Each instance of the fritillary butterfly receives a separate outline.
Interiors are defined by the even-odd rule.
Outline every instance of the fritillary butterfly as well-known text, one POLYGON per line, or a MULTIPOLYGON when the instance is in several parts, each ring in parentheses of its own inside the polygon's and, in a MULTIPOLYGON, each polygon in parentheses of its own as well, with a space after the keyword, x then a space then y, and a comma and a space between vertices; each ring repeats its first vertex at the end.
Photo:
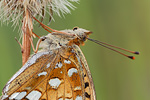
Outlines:
POLYGON ((74 30, 65 30, 58 32, 51 32, 53 33, 47 35, 40 38, 39 48, 42 48, 37 53, 33 54, 25 64, 8 82, 5 86, 3 90, 3 94, 1 98, 3 100, 96 100, 96 98, 94 86, 90 70, 83 54, 79 47, 79 46, 84 44, 84 43, 87 39, 89 34, 91 34, 91 32, 87 30, 80 28, 76 27, 72 29, 74 30), (66 34, 61 34, 63 33, 68 33, 66 34))

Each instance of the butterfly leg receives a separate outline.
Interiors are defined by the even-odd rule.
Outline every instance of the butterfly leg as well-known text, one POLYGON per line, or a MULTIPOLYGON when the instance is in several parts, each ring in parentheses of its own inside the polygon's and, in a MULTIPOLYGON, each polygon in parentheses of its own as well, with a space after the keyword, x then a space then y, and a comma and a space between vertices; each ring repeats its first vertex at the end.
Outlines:
MULTIPOLYGON (((33 42, 30 36, 28 35, 26 35, 30 38, 29 39, 30 42, 34 52, 36 53, 38 50, 35 50, 34 47, 33 42)), ((15 38, 15 39, 20 46, 21 48, 21 53, 23 54, 25 50, 24 49, 23 47, 16 37, 15 38)), ((31 31, 34 37, 35 36, 37 37, 40 38, 39 36, 32 31, 31 31)))
POLYGON ((32 16, 34 20, 36 20, 46 31, 48 31, 49 33, 52 33, 51 31, 55 31, 54 29, 51 28, 50 27, 48 28, 48 26, 45 25, 42 23, 39 20, 32 16), (51 31, 47 30, 50 29, 51 31), (47 28, 48 28, 48 29, 47 28))
POLYGON ((70 34, 65 32, 59 31, 58 30, 55 30, 47 26, 40 22, 39 20, 36 19, 35 17, 34 17, 32 15, 33 19, 35 19, 45 30, 48 31, 49 33, 56 32, 56 33, 61 33, 61 34, 69 35, 69 36, 74 36, 74 34, 70 34), (50 30, 52 30, 50 31, 50 30), (52 31, 52 32, 51 31, 52 31))
POLYGON ((40 40, 40 37, 32 31, 32 34, 34 34, 34 36, 38 37, 40 40))
POLYGON ((37 52, 39 48, 39 46, 42 40, 43 41, 47 38, 45 37, 40 37, 40 38, 37 43, 36 46, 36 50, 34 47, 33 41, 30 37, 29 39, 34 52, 34 53, 38 53, 37 52))
MULTIPOLYGON (((35 54, 36 53, 37 53, 39 46, 40 42, 39 44, 39 40, 37 43, 38 45, 38 49, 36 45, 36 50, 34 47, 33 41, 30 36, 29 39, 33 50, 35 54)), ((32 31, 32 34, 37 37, 38 37, 41 43, 42 39, 36 34, 32 31)))

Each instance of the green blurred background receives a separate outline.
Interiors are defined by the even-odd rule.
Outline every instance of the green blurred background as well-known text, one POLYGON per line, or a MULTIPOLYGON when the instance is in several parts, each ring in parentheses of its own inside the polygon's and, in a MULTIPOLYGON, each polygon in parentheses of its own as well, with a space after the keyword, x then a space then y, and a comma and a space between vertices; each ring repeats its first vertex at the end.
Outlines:
MULTIPOLYGON (((86 42, 85 46, 81 47, 84 54, 90 67, 94 82, 97 96, 97 100, 150 100, 150 43, 150 0, 81 0, 79 5, 75 4, 78 8, 76 10, 72 11, 72 13, 65 16, 65 18, 60 18, 55 15, 55 22, 52 22, 50 26, 55 29, 61 30, 66 29, 72 29, 75 25, 93 31, 93 33, 90 37, 101 41, 116 45, 117 46, 129 49, 131 50, 140 51, 140 56, 136 56, 136 60, 132 60, 122 56, 114 52, 89 41, 86 42)), ((4 25, 0 27, 0 84, 0 92, 6 83, 12 76, 12 75, 16 73, 22 65, 21 62, 21 52, 20 48, 18 44, 14 39, 14 37, 19 38, 19 34, 17 30, 13 31, 13 26, 12 28, 10 23, 7 27, 4 25)), ((41 36, 47 34, 47 32, 41 28, 38 28, 38 24, 34 31, 34 32, 41 36)))

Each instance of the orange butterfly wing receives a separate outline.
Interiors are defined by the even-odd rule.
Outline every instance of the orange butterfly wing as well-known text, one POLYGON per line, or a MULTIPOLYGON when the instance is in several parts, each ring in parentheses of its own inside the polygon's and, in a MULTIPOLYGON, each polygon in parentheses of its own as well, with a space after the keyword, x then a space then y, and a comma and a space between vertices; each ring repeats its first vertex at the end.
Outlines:
MULTIPOLYGON (((22 96, 24 95, 25 96, 31 92, 35 87, 39 87, 39 84, 49 76, 47 75, 42 74, 42 72, 46 72, 51 69, 45 68, 49 65, 47 64, 51 62, 56 58, 56 53, 48 52, 43 52, 45 53, 40 53, 34 54, 20 70, 13 76, 5 86, 3 90, 3 96, 1 97, 2 99, 5 98, 7 100, 8 98, 10 99, 15 97, 15 96, 20 94, 22 96), (41 73, 42 75, 39 74, 41 73), (48 65, 45 65, 46 64, 48 65)), ((19 95, 18 98, 20 97, 19 95)), ((43 86, 42 88, 44 88, 43 86)))
POLYGON ((23 67, 12 77, 3 90, 3 94, 2 99, 8 100, 9 99, 15 99, 28 100, 26 99, 33 100, 96 100, 94 87, 90 71, 89 70, 87 63, 82 52, 78 46, 76 45, 75 45, 70 48, 61 48, 52 52, 44 52, 38 53, 33 55, 23 67))

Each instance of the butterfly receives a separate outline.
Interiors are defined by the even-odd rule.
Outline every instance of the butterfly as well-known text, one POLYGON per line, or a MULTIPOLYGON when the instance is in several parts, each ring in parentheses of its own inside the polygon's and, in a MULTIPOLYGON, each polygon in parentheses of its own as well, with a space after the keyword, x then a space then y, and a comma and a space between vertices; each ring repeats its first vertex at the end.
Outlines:
POLYGON ((136 59, 135 58, 134 56, 129 56, 119 51, 114 49, 114 48, 126 51, 135 54, 139 55, 139 52, 127 50, 116 46, 112 45, 99 41, 89 38, 89 35, 93 32, 77 27, 75 27, 71 30, 65 30, 59 31, 52 29, 49 27, 43 24, 34 17, 32 16, 37 22, 39 22, 42 27, 49 32, 51 32, 46 36, 40 37, 33 33, 36 36, 40 38, 38 42, 37 43, 37 47, 35 50, 33 44, 32 39, 30 39, 34 52, 35 52, 18 72, 8 81, 3 90, 3 93, 1 97, 1 100, 96 100, 96 95, 94 85, 92 78, 91 73, 86 60, 79 46, 84 44, 84 43, 87 39, 96 43, 102 46, 112 50, 122 55, 132 59, 136 59))
POLYGON ((41 37, 38 42, 37 45, 36 53, 32 55, 19 71, 8 81, 3 90, 3 95, 1 96, 1 100, 96 100, 96 95, 94 85, 92 78, 91 73, 86 60, 79 46, 84 44, 84 43, 92 32, 81 28, 75 27, 71 30, 64 30, 57 32, 56 31, 48 34, 48 35, 41 37))

